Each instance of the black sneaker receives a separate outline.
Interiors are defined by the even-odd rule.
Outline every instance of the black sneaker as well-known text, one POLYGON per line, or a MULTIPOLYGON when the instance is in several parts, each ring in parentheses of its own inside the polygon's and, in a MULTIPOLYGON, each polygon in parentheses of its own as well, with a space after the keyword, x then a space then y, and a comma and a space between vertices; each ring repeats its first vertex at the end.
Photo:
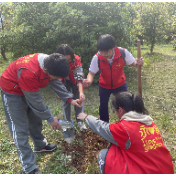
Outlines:
POLYGON ((42 174, 42 172, 37 168, 28 173, 29 174, 42 174))
POLYGON ((54 150, 58 147, 57 146, 56 144, 49 144, 40 150, 34 150, 34 152, 48 152, 49 150, 49 152, 54 150))

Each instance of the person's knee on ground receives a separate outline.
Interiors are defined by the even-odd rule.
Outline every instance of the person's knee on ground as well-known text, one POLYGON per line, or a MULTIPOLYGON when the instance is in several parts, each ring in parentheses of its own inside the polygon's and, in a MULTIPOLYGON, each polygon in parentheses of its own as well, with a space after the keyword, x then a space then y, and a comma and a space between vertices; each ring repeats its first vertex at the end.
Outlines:
POLYGON ((101 175, 102 174, 104 174, 104 169, 106 156, 108 149, 103 149, 99 152, 98 157, 98 162, 101 175))

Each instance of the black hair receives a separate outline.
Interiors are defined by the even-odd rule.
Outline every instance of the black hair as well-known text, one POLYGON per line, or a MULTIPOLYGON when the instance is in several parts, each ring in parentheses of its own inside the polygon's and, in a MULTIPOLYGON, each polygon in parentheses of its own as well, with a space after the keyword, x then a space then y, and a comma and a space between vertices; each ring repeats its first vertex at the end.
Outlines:
POLYGON ((109 34, 104 34, 106 35, 101 35, 98 40, 97 43, 97 49, 100 51, 107 51, 114 48, 115 46, 115 38, 109 34))
POLYGON ((57 48, 55 53, 59 53, 65 55, 63 56, 68 55, 72 56, 71 57, 71 63, 74 64, 75 60, 75 58, 73 50, 68 44, 62 44, 57 48))
POLYGON ((64 78, 68 76, 70 72, 70 68, 69 63, 65 56, 61 54, 56 53, 49 55, 44 61, 44 68, 47 69, 48 73, 53 76, 56 76, 64 78))
POLYGON ((130 94, 132 93, 126 92, 121 92, 117 94, 116 94, 113 100, 112 101, 112 105, 115 110, 118 111, 119 107, 120 107, 125 110, 126 113, 130 111, 136 111, 138 113, 144 114, 148 115, 149 114, 147 110, 144 106, 143 100, 142 99, 138 93, 130 94))

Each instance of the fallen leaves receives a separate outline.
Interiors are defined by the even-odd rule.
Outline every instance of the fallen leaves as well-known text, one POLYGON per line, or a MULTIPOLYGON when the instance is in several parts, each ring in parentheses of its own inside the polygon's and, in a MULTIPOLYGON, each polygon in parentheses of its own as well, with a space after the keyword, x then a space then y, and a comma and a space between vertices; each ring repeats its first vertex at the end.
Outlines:
MULTIPOLYGON (((74 167, 80 172, 84 172, 88 166, 89 165, 96 159, 98 159, 98 154, 101 149, 108 148, 108 147, 110 143, 89 129, 88 129, 85 131, 81 132, 81 135, 78 135, 75 130, 75 139, 72 144, 69 144, 63 140, 58 144, 62 146, 62 153, 66 155, 71 155, 72 160, 71 161, 70 165, 74 167)), ((97 164, 98 166, 98 162, 97 160, 97 164)))

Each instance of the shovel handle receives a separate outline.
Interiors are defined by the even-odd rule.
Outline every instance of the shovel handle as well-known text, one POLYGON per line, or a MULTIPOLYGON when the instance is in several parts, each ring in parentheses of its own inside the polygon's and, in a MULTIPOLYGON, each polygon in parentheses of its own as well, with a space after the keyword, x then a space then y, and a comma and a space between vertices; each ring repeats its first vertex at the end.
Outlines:
MULTIPOLYGON (((142 86, 141 73, 141 67, 142 66, 138 65, 138 90, 139 94, 141 97, 142 99, 142 86)), ((138 59, 141 58, 141 52, 140 43, 140 39, 138 39, 137 42, 137 57, 138 59)))

